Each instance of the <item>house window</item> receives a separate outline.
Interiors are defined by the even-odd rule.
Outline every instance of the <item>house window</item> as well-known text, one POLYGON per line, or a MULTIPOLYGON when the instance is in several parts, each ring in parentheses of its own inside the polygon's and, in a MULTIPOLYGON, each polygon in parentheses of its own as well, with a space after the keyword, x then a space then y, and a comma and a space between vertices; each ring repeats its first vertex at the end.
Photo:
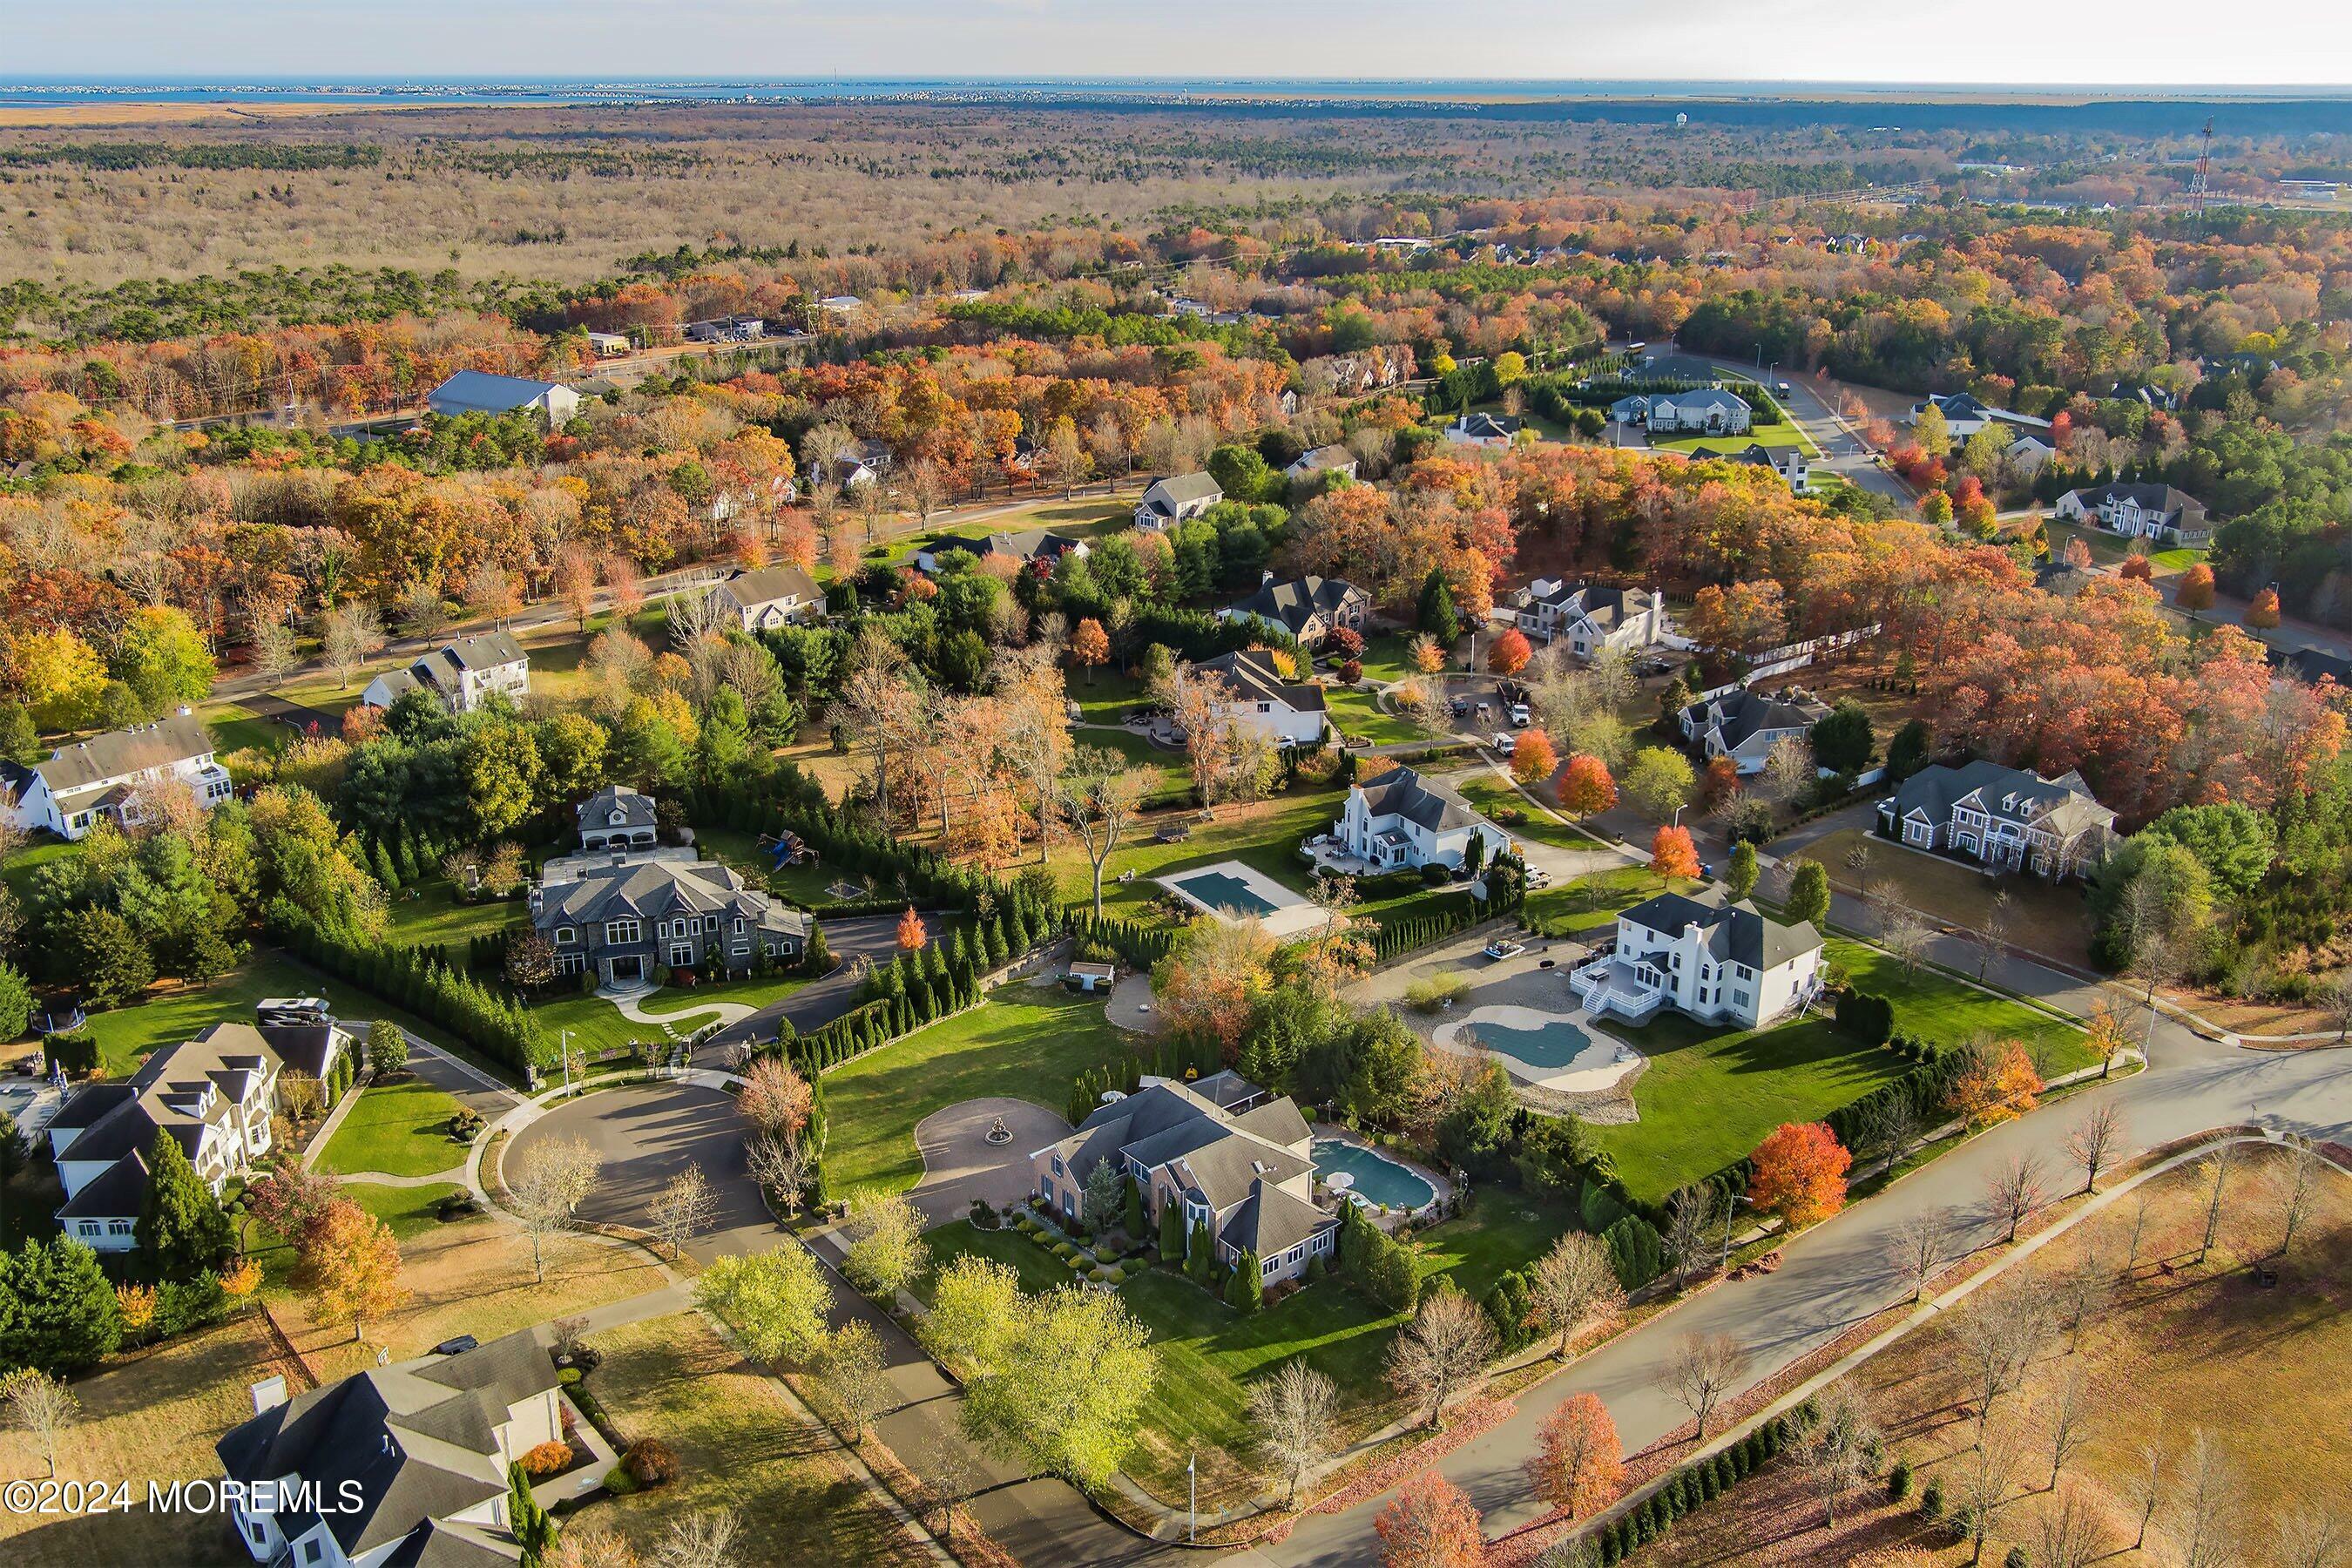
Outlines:
POLYGON ((1052 1157, 1051 1165, 1053 1173, 1057 1176, 1065 1174, 1065 1167, 1063 1159, 1056 1153, 1052 1157))
POLYGON ((131 1237, 134 1231, 134 1223, 127 1219, 111 1219, 107 1222, 107 1234, 112 1237, 131 1237))
POLYGON ((101 1235, 102 1229, 100 1222, 88 1220, 77 1222, 79 1233, 84 1237, 96 1237, 101 1235))
POLYGON ((1736 989, 1731 993, 1734 1005, 1744 1008, 1750 1005, 1751 995, 1747 990, 1736 989))
POLYGON ((1282 1264, 1277 1258, 1262 1262, 1261 1273, 1263 1278, 1272 1278, 1282 1264))
POLYGON ((670 945, 668 962, 672 968, 689 966, 693 964, 696 959, 695 950, 690 942, 680 942, 670 945))
POLYGON ((306 1539, 299 1543, 297 1552, 298 1558, 300 1563, 307 1565, 318 1563, 320 1559, 319 1543, 313 1539, 306 1539))
POLYGON ((638 919, 632 917, 609 921, 606 925, 606 940, 608 944, 614 945, 635 944, 641 940, 642 925, 638 919))
POLYGON ((560 945, 569 945, 576 941, 576 929, 570 926, 558 927, 554 934, 554 940, 560 945))

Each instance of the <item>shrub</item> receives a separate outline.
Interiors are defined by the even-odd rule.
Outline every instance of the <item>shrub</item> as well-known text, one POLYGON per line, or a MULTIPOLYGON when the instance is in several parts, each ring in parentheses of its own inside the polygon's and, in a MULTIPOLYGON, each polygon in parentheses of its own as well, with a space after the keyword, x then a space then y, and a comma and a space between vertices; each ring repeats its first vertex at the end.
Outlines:
POLYGON ((480 1113, 471 1107, 462 1107, 449 1118, 447 1124, 448 1134, 453 1141, 462 1143, 470 1143, 479 1133, 483 1125, 483 1119, 480 1113))
POLYGON ((1470 989, 1468 976, 1456 973, 1447 973, 1416 979, 1410 983, 1405 994, 1406 1004, 1417 1011, 1433 1012, 1448 1003, 1459 1000, 1470 989))
POLYGON ((1841 1029, 1865 1046, 1876 1047, 1886 1044, 1893 1035, 1894 1011, 1891 1002, 1880 994, 1849 990, 1841 995, 1837 1004, 1836 1023, 1841 1029))
POLYGON ((684 1472, 682 1463, 675 1451, 657 1438, 642 1438, 631 1445, 625 1455, 624 1462, 631 1477, 642 1487, 659 1486, 676 1479, 684 1472))
POLYGON ((563 1367, 559 1370, 559 1383, 567 1387, 574 1386, 581 1383, 584 1374, 580 1367, 575 1365, 563 1367))
POLYGON ((551 1440, 533 1447, 521 1456, 520 1462, 527 1475, 541 1479, 557 1474, 571 1462, 572 1451, 567 1445, 560 1441, 551 1440))
POLYGON ((1426 885, 1433 887, 1444 884, 1450 879, 1451 872, 1444 864, 1433 861, 1424 864, 1421 870, 1421 880, 1426 885))
POLYGON ((625 1460, 608 1469, 602 1480, 607 1491, 616 1497, 629 1496, 639 1489, 638 1484, 631 1475, 625 1460))
POLYGON ((2031 1559, 2025 1548, 2021 1545, 2012 1545, 2004 1555, 2003 1568, 2030 1568, 2031 1559))
POLYGON ((1324 1257, 1320 1252, 1310 1255, 1305 1268, 1304 1277, 1309 1282, 1320 1281, 1328 1275, 1328 1269, 1324 1257))
POLYGON ((1901 1502, 1911 1491, 1912 1470, 1908 1461, 1898 1459, 1890 1469, 1886 1478, 1886 1493, 1891 1501, 1901 1502))
POLYGON ((1922 1487, 1917 1510, 1925 1517, 1931 1520, 1940 1518, 1944 1510, 1944 1495, 1938 1480, 1931 1479, 1922 1487))

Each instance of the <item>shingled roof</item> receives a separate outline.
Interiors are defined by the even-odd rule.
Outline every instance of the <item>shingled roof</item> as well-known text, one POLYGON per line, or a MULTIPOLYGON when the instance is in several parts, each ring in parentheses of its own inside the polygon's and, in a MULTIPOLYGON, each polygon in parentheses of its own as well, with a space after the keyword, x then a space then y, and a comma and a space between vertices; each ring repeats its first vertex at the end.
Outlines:
POLYGON ((1693 896, 1668 891, 1624 911, 1621 919, 1651 931, 1676 936, 1694 924, 1705 931, 1706 951, 1718 961, 1728 960, 1761 973, 1824 945, 1821 935, 1808 921, 1785 925, 1763 915, 1748 901, 1727 902, 1721 889, 1708 888, 1693 896))
POLYGON ((1367 810, 1373 816, 1397 816, 1432 832, 1469 826, 1478 820, 1475 812, 1459 797, 1443 786, 1430 784, 1412 769, 1401 768, 1359 787, 1364 792, 1367 810))
POLYGON ((1336 615, 1358 591, 1346 580, 1307 575, 1265 583, 1255 594, 1231 607, 1234 614, 1255 616, 1286 627, 1296 636, 1315 615, 1336 615))
POLYGON ((1269 655, 1263 650, 1246 649, 1204 660, 1194 666, 1198 672, 1223 676, 1241 697, 1253 700, 1279 701, 1298 711, 1324 711, 1328 708, 1323 689, 1317 685, 1286 681, 1276 671, 1269 655))
POLYGON ((103 734, 57 748, 50 758, 33 765, 54 795, 163 768, 215 751, 215 743, 205 725, 191 714, 179 714, 151 724, 103 734))

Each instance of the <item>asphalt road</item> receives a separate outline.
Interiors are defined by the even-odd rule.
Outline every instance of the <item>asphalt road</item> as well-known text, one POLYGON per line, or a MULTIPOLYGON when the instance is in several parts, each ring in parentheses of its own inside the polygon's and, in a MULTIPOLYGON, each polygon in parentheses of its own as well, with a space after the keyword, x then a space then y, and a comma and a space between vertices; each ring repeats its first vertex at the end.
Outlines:
MULTIPOLYGON (((898 916, 882 915, 822 922, 826 943, 841 961, 833 973, 801 988, 783 999, 717 1033, 702 1048, 705 1058, 714 1058, 728 1047, 743 1040, 766 1040, 776 1037, 779 1019, 789 1018, 797 1033, 803 1034, 845 1014, 856 1005, 858 982, 854 974, 856 958, 865 956, 877 965, 888 963, 897 953, 898 916)), ((939 916, 925 914, 926 928, 936 938, 942 930, 939 916)))
POLYGON ((1835 383, 1790 372, 1761 371, 1748 363, 1705 355, 1682 355, 1720 371, 1770 382, 1786 378, 1791 394, 1780 399, 1788 414, 1820 447, 1824 457, 1814 468, 1837 474, 1859 488, 1880 494, 1907 511, 1916 502, 1916 493, 1900 477, 1874 461, 1872 450, 1831 401, 1836 391, 1835 383))

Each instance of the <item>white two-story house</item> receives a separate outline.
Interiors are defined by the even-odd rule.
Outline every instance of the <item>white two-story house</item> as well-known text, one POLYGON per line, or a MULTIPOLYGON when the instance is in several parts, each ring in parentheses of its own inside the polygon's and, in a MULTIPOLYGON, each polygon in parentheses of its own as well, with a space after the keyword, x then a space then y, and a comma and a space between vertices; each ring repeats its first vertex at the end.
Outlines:
POLYGON ((2053 779, 1979 759, 1959 766, 1930 765, 1906 778, 1895 795, 1877 805, 1881 831, 1916 848, 1959 853, 2001 871, 2024 871, 2053 879, 2088 873, 2101 864, 2118 840, 2114 826, 2117 813, 2099 804, 2078 772, 2071 772, 2053 779))
POLYGON ((1810 458, 1797 447, 1768 447, 1753 441, 1746 448, 1737 451, 1720 451, 1702 446, 1689 452, 1690 461, 1719 460, 1769 468, 1786 483, 1793 495, 1809 495, 1813 492, 1810 479, 1810 458))
POLYGON ((1809 739, 1811 727, 1831 713, 1829 706, 1801 689, 1785 689, 1770 694, 1741 688, 1685 707, 1678 717, 1681 732, 1707 759, 1728 756, 1740 775, 1755 775, 1764 771, 1773 747, 1787 739, 1809 739))
POLYGON ((63 1234, 100 1252, 127 1251, 135 1247, 134 1227, 151 1184, 147 1158, 161 1132, 179 1142, 199 1177, 218 1196, 229 1177, 245 1173, 271 1149, 271 1118, 277 1108, 281 1058, 254 1026, 219 1023, 183 1044, 157 1051, 126 1081, 87 1085, 76 1090, 46 1129, 67 1200, 56 1213, 63 1234))
POLYGON ((1727 902, 1722 889, 1711 887, 1696 895, 1664 893, 1620 914, 1613 952, 1573 973, 1570 983, 1585 1010, 1597 1016, 1612 1012, 1640 1022, 1665 1005, 1701 1021, 1757 1029, 1797 1010, 1820 994, 1823 941, 1809 921, 1785 925, 1759 913, 1749 901, 1727 902))
POLYGON ((804 569, 786 563, 752 570, 739 570, 709 590, 712 603, 746 632, 756 632, 794 624, 823 609, 824 599, 823 591, 804 569))
POLYGON ((24 830, 46 829, 68 840, 79 840, 101 817, 121 824, 136 824, 148 815, 140 792, 169 784, 185 784, 200 806, 210 810, 233 794, 229 773, 215 761, 215 743, 205 725, 184 707, 178 714, 155 723, 108 733, 57 748, 48 759, 27 767, 0 762, 0 798, 24 830))
POLYGON ((556 1367, 541 1330, 525 1329, 482 1344, 370 1369, 273 1404, 228 1431, 215 1446, 226 1477, 243 1489, 229 1512, 240 1540, 255 1562, 295 1568, 511 1568, 522 1559, 509 1513, 509 1468, 537 1446, 563 1439, 564 1407, 556 1367))
POLYGON ((458 639, 414 661, 406 670, 391 670, 374 679, 362 695, 362 704, 388 709, 404 693, 420 689, 433 692, 453 713, 473 712, 495 697, 519 703, 529 694, 529 664, 527 652, 511 634, 500 631, 458 639))
POLYGON ((1285 680, 1265 651, 1249 648, 1200 662, 1194 668, 1198 673, 1221 677, 1232 696, 1223 711, 1237 722, 1265 732, 1279 745, 1314 745, 1325 740, 1329 729, 1325 694, 1319 686, 1285 680))
POLYGON ((1654 436, 1695 433, 1713 435, 1745 434, 1752 427, 1752 408, 1742 397, 1720 388, 1708 387, 1682 392, 1650 395, 1643 424, 1654 436))
POLYGON ((1514 620, 1518 629, 1535 642, 1549 643, 1564 640, 1577 657, 1591 658, 1608 647, 1636 654, 1664 644, 1670 634, 1664 595, 1657 591, 1571 584, 1558 578, 1538 578, 1513 597, 1514 620))
POLYGON ((2053 516, 2061 521, 2080 522, 2092 521, 2114 532, 2182 546, 2198 546, 2210 542, 2211 529, 2208 509, 2199 500, 2167 484, 2116 484, 2071 490, 2059 497, 2053 508, 2053 516))
POLYGON ((1433 864, 1459 868, 1465 864, 1472 839, 1484 839, 1486 863, 1512 850, 1509 835, 1475 812, 1457 794, 1401 767, 1367 784, 1352 785, 1342 815, 1335 824, 1333 836, 1347 853, 1379 871, 1419 868, 1433 864))

